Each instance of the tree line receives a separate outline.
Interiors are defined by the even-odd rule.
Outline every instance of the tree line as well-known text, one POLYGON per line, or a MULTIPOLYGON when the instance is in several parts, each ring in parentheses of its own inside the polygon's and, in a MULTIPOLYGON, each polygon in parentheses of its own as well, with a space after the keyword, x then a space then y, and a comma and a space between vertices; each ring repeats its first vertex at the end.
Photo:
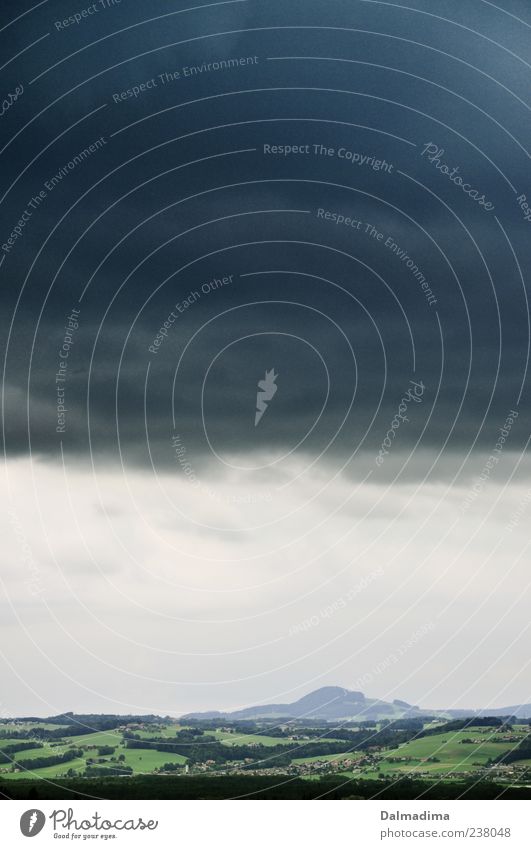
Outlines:
POLYGON ((35 770, 40 768, 62 764, 83 756, 83 750, 73 748, 68 750, 61 755, 46 756, 29 759, 18 759, 12 761, 13 768, 19 768, 25 770, 35 770))
POLYGON ((0 750, 0 764, 4 764, 13 763, 13 758, 9 756, 20 751, 37 748, 42 748, 44 744, 33 742, 19 742, 19 743, 7 745, 0 750))

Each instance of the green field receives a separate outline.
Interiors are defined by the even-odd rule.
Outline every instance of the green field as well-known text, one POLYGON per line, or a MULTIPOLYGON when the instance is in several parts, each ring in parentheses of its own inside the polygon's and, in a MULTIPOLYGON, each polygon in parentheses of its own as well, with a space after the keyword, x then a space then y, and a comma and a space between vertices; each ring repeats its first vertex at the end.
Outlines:
MULTIPOLYGON (((205 736, 213 737, 228 746, 245 745, 253 743, 270 746, 291 744, 295 745, 295 741, 290 741, 286 738, 267 736, 269 735, 231 733, 226 731, 205 729, 205 736)), ((134 731, 134 735, 142 739, 161 737, 166 738, 171 741, 179 731, 191 728, 191 726, 183 726, 176 723, 165 725, 152 728, 154 729, 134 731)), ((117 745, 113 743, 104 741, 102 731, 97 735, 89 735, 99 739, 97 745, 117 745)), ((73 739, 78 745, 89 737, 77 736, 73 739)), ((121 737, 120 732, 108 732, 112 734, 117 734, 121 737)), ((201 741, 200 735, 197 739, 198 745, 201 741)))
POLYGON ((123 738, 121 732, 113 730, 111 731, 100 731, 89 734, 72 736, 64 739, 70 744, 75 747, 94 746, 118 746, 123 742, 123 738))
POLYGON ((65 747, 62 744, 58 746, 53 747, 45 743, 42 747, 38 748, 23 750, 10 754, 9 757, 15 761, 18 759, 25 760, 32 760, 37 758, 54 756, 63 752, 65 747))
MULTIPOLYGON (((13 752, 9 754, 9 758, 14 762, 18 759, 25 760, 30 760, 42 757, 49 757, 57 755, 58 753, 62 754, 65 750, 72 747, 69 743, 65 744, 61 741, 57 741, 57 745, 51 745, 45 742, 41 747, 37 747, 38 741, 30 741, 26 740, 22 741, 7 740, 0 740, 0 749, 7 745, 16 744, 18 742, 35 742, 35 748, 24 749, 17 752, 13 752)), ((7 765, 0 764, 0 769, 7 765)))
POLYGON ((7 746, 14 745, 18 743, 34 742, 36 743, 41 742, 36 739, 33 741, 29 739, 5 738, 0 738, 0 749, 1 749, 7 746))
POLYGON ((340 761, 349 758, 357 758, 363 755, 361 752, 351 751, 353 752, 345 752, 338 754, 332 754, 308 757, 293 759, 293 763, 298 764, 304 764, 318 762, 318 761, 325 762, 331 762, 340 761))
MULTIPOLYGON (((350 746, 348 742, 320 736, 322 730, 298 732, 312 739, 297 740, 260 733, 261 725, 256 725, 252 734, 204 727, 204 735, 198 735, 190 741, 197 764, 191 763, 191 774, 204 770, 213 773, 225 763, 216 746, 205 747, 205 755, 201 754, 201 741, 213 737, 225 747, 253 746, 247 754, 256 760, 256 769, 265 769, 274 765, 259 746, 272 747, 276 746, 289 747, 291 762, 303 778, 318 778, 333 770, 333 764, 350 758, 357 763, 341 768, 341 775, 358 780, 417 778, 421 781, 463 779, 477 775, 485 777, 485 767, 516 746, 530 734, 529 725, 515 725, 512 730, 483 726, 473 726, 457 731, 448 730, 416 737, 400 745, 395 744, 404 736, 386 736, 387 745, 394 744, 395 748, 373 746, 368 750, 347 750, 340 753, 296 757, 318 747, 318 743, 331 743, 338 747, 350 746), (310 766, 322 762, 322 768, 310 766)), ((10 757, 16 769, 17 760, 28 761, 60 755, 72 747, 82 751, 84 756, 56 765, 11 773, 11 763, 0 765, 0 779, 17 780, 28 776, 51 780, 65 776, 71 769, 82 775, 89 766, 117 770, 124 766, 132 769, 134 775, 151 775, 168 763, 181 767, 189 761, 180 753, 158 751, 146 738, 163 738, 170 744, 178 731, 190 728, 174 722, 159 722, 140 730, 131 729, 143 748, 127 748, 123 733, 116 728, 46 742, 39 746, 40 740, 3 738, 0 723, 0 750, 7 745, 30 743, 33 747, 13 753, 10 757), (104 746, 113 747, 113 754, 100 755, 97 749, 104 746)), ((524 767, 531 769, 531 760, 514 762, 517 778, 524 777, 524 767)), ((494 772, 500 781, 508 780, 513 773, 495 765, 494 772)), ((232 752, 227 756, 241 759, 240 753, 232 752)), ((119 726, 120 716, 112 719, 119 726)), ((95 781, 105 777, 93 775, 95 781)), ((45 727, 46 723, 37 723, 38 727, 45 727)), ((429 728, 437 729, 431 722, 429 728)), ((113 775, 110 780, 119 780, 113 775)))
POLYGON ((422 772, 435 776, 441 776, 450 772, 469 773, 476 771, 492 759, 496 758, 516 745, 515 743, 499 742, 493 728, 469 728, 465 731, 449 732, 422 737, 404 744, 395 749, 388 750, 379 757, 377 766, 366 770, 363 774, 369 777, 377 777, 379 772, 387 775, 422 772), (402 758, 406 757, 412 760, 400 762, 390 762, 390 758, 402 758), (462 739, 471 739, 480 741, 472 743, 462 743, 462 739), (439 760, 427 762, 428 757, 435 757, 439 760))
POLYGON ((14 773, 5 774, 0 776, 1 779, 17 780, 35 777, 46 779, 52 779, 65 776, 68 770, 71 769, 82 771, 86 768, 86 760, 79 758, 60 765, 45 767, 34 770, 26 770, 14 773))
POLYGON ((170 752, 163 752, 147 749, 124 749, 123 753, 125 756, 125 764, 133 769, 134 773, 149 773, 156 769, 161 767, 166 763, 172 763, 182 765, 186 763, 186 758, 179 754, 174 754, 170 752))
MULTIPOLYGON (((134 774, 143 774, 150 773, 168 763, 183 765, 187 762, 183 755, 155 751, 150 749, 121 749, 126 761, 119 763, 108 758, 102 759, 102 763, 95 763, 94 766, 111 767, 128 766, 132 768, 134 774)), ((53 778, 64 776, 70 768, 83 773, 87 766, 87 758, 92 757, 89 750, 84 758, 79 758, 53 766, 43 767, 35 770, 1 773, 0 778, 12 780, 27 777, 53 778)), ((50 751, 38 749, 20 753, 21 757, 29 754, 29 759, 41 756, 48 756, 50 751)))
POLYGON ((151 730, 140 730, 133 732, 141 738, 157 737, 172 738, 175 736, 177 732, 183 729, 183 726, 176 723, 175 724, 167 725, 155 728, 151 730))
MULTIPOLYGON (((233 733, 218 730, 214 731, 207 731, 206 734, 214 737, 226 745, 230 746, 256 744, 267 746, 285 745, 290 744, 295 744, 295 741, 291 741, 286 738, 274 737, 258 734, 258 735, 233 733)), ((197 741, 200 742, 200 737, 197 741)))
MULTIPOLYGON (((18 772, 1 772, 0 779, 17 780, 26 777, 36 777, 46 779, 52 779, 63 776, 71 769, 81 772, 86 771, 88 759, 100 760, 97 750, 90 747, 113 746, 116 750, 113 757, 124 756, 125 760, 121 764, 132 768, 134 774, 150 773, 168 763, 184 765, 188 759, 182 755, 169 752, 159 752, 150 747, 143 749, 126 749, 121 732, 115 731, 99 731, 94 733, 64 738, 53 742, 55 746, 47 742, 40 748, 26 749, 11 755, 13 762, 18 758, 22 760, 31 760, 43 757, 49 757, 62 753, 69 748, 84 748, 84 757, 63 763, 34 770, 26 770, 18 772)), ((121 763, 111 760, 109 755, 102 758, 102 762, 93 764, 94 766, 119 767, 121 763)), ((0 748, 3 746, 32 741, 5 738, 0 740, 0 748)), ((175 726, 168 726, 166 735, 159 730, 152 732, 153 736, 173 736, 175 732, 175 726)), ((0 766, 0 770, 10 768, 9 764, 0 766)))
POLYGON ((37 727, 49 730, 55 730, 61 728, 68 727, 65 725, 58 725, 42 721, 30 723, 15 723, 8 721, 0 721, 0 737, 4 730, 9 731, 26 731, 37 727))

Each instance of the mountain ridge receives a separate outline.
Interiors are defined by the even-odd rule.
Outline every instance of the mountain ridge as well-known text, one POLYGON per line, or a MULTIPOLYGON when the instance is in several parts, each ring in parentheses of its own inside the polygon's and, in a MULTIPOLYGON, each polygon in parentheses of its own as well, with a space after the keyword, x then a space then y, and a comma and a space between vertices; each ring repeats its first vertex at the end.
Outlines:
POLYGON ((186 714, 180 719, 213 719, 217 718, 244 719, 285 717, 301 719, 340 719, 355 718, 366 719, 389 718, 403 716, 420 716, 419 708, 397 699, 393 703, 367 697, 360 691, 353 691, 337 686, 325 686, 309 693, 292 703, 277 703, 253 706, 235 711, 210 711, 186 714))
POLYGON ((531 718, 531 704, 512 705, 507 707, 469 710, 461 709, 424 709, 400 699, 395 699, 391 702, 365 696, 363 692, 336 686, 325 686, 313 691, 290 703, 277 703, 257 705, 233 711, 214 711, 190 712, 179 717, 183 720, 219 719, 244 720, 275 718, 319 720, 377 720, 409 717, 434 716, 457 718, 476 716, 514 716, 518 718, 531 718))

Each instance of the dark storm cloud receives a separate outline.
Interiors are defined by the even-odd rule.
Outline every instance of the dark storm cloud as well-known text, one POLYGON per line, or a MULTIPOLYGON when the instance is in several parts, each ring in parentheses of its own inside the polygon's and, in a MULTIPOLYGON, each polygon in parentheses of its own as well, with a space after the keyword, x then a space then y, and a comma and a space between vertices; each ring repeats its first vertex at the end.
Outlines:
MULTIPOLYGON (((333 448, 349 453, 371 428, 364 446, 377 447, 411 378, 423 380, 427 390, 421 413, 400 438, 412 445, 429 419, 422 444, 439 448, 451 432, 454 446, 471 445, 493 400, 479 444, 485 444, 519 399, 525 374, 528 333, 527 304, 512 250, 494 216, 498 217, 523 268, 529 258, 528 227, 515 196, 525 191, 528 163, 524 146, 521 63, 500 48, 448 24, 445 39, 431 18, 361 3, 353 25, 351 3, 330 3, 327 25, 385 32, 394 38, 322 28, 321 4, 305 2, 291 5, 242 3, 165 18, 99 42, 29 83, 45 69, 90 42, 147 17, 145 7, 131 4, 93 14, 92 19, 58 32, 53 22, 72 13, 69 4, 45 4, 27 25, 11 27, 13 54, 48 30, 52 34, 8 69, 6 91, 23 77, 25 95, 3 120, 11 133, 32 122, 7 149, 3 192, 33 159, 3 203, 3 243, 34 195, 80 151, 103 135, 105 145, 65 175, 33 214, 4 261, 3 326, 6 330, 22 284, 42 244, 15 314, 7 361, 7 447, 16 453, 28 451, 25 397, 34 332, 35 345, 29 381, 32 449, 55 456, 61 437, 65 450, 85 454, 88 444, 87 399, 94 450, 115 454, 118 431, 125 455, 146 463, 146 424, 154 455, 164 457, 173 431, 177 428, 197 451, 208 453, 201 417, 201 385, 213 358, 228 345, 209 373, 203 401, 207 431, 221 452, 252 452, 299 441, 313 424, 327 393, 326 371, 313 348, 284 334, 298 334, 320 351, 330 372, 329 396, 323 415, 304 446, 311 451, 325 447, 341 427, 333 448), (57 370, 65 323, 74 306, 81 310, 64 386, 69 405, 65 434, 57 433, 57 370), (278 413, 252 426, 257 382, 271 366, 279 372, 278 413), (259 56, 259 62, 237 70, 208 72, 162 84, 158 74, 231 57, 259 56), (454 168, 496 207, 487 213, 421 153, 429 141, 444 151, 439 160, 454 168), (195 290, 201 296, 179 316, 156 354, 148 351, 169 313, 195 290), (434 305, 398 252, 406 253, 437 299, 434 305), (308 147, 308 153, 264 154, 264 144, 308 147), (156 86, 116 103, 112 96, 152 79, 156 86), (318 215, 318 209, 360 221, 357 229, 318 215), (161 45, 230 30, 230 34, 157 50, 161 45), (202 284, 233 274, 230 285, 204 293, 202 284), (186 351, 176 377, 176 365, 193 333, 212 318, 186 351), (267 61, 276 56, 322 57, 327 60, 267 61), (159 110, 167 110, 111 137, 114 132, 159 110), (72 87, 74 91, 34 119, 35 114, 72 87), (359 165, 338 154, 340 149, 357 154, 359 165), (391 167, 377 170, 367 163, 371 157, 391 167), (258 270, 289 273, 242 277, 258 270), (265 334, 237 344, 233 340, 249 334, 265 334), (335 153, 314 153, 314 144, 335 153), (308 29, 266 29, 299 25, 308 29)), ((501 42, 514 25, 493 9, 483 14, 501 42)), ((176 9, 158 2, 148 7, 151 18, 176 9)), ((448 3, 448 13, 459 20, 459 3, 448 3)), ((524 388, 519 410, 526 411, 528 395, 524 388)))

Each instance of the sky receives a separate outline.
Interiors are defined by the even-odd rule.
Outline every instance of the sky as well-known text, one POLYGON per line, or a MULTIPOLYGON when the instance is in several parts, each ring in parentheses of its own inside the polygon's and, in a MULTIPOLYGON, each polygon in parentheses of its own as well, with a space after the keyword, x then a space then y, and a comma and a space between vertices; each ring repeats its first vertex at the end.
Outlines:
POLYGON ((2 3, 0 28, 3 50, 1 136, 0 328, 3 358, 0 612, 1 715, 50 715, 61 711, 170 714, 291 701, 322 685, 340 685, 386 700, 398 698, 426 708, 482 708, 531 702, 528 652, 530 468, 529 457, 529 280, 531 197, 529 178, 529 6, 522 0, 398 4, 376 0, 233 1, 202 4, 98 0, 90 3, 2 3))

